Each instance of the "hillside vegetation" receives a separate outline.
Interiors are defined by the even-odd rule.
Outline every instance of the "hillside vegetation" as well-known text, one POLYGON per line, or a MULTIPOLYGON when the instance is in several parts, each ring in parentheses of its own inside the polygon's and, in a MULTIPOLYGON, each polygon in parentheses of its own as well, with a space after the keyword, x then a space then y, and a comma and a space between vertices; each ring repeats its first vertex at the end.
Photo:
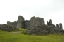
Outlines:
MULTIPOLYGON (((13 33, 12 33, 0 30, 0 42, 64 42, 64 34, 62 35, 58 34, 60 35, 55 34, 51 35, 52 34, 41 36, 29 35, 28 35, 24 33, 26 30, 27 29, 20 29, 21 33, 15 33, 17 34, 13 33)), ((14 32, 19 32, 17 31, 11 31, 14 32)))

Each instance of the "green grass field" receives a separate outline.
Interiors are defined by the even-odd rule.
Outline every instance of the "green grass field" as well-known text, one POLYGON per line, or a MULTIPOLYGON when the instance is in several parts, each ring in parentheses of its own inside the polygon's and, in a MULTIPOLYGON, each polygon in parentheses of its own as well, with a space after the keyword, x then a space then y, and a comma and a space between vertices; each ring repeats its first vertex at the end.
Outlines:
MULTIPOLYGON (((29 35, 25 35, 25 34, 21 32, 20 34, 15 34, 8 32, 0 30, 0 42, 64 42, 64 35, 56 35, 58 34, 51 35, 51 34, 43 36, 37 36, 29 35)), ((26 31, 23 29, 21 29, 21 31, 26 31)), ((19 32, 17 31, 11 31, 14 32, 19 32)))

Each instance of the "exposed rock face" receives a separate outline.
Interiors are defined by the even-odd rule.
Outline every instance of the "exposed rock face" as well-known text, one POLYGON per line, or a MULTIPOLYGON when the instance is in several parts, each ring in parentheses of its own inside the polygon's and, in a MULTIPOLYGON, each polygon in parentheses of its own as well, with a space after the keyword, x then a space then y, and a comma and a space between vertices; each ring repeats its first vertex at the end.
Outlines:
POLYGON ((34 26, 29 28, 26 32, 26 33, 31 34, 33 34, 38 35, 36 34, 42 35, 46 35, 50 33, 50 34, 54 34, 54 33, 58 34, 59 33, 63 33, 63 31, 58 28, 54 28, 50 26, 44 25, 40 26, 34 26))
POLYGON ((2 24, 1 26, 0 24, 0 30, 9 31, 16 30, 20 30, 15 27, 11 25, 2 24))
POLYGON ((30 27, 26 32, 29 34, 37 34, 35 35, 40 34, 40 35, 47 34, 48 33, 47 29, 44 28, 45 26, 44 27, 40 26, 32 26, 34 27, 30 27))

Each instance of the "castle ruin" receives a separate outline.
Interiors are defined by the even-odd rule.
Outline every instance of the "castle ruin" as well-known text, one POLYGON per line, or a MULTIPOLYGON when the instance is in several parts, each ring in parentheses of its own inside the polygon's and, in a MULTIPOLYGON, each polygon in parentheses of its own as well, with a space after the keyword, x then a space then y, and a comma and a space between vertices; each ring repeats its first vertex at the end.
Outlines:
POLYGON ((7 24, 0 24, 0 29, 8 31, 16 30, 20 30, 17 28, 27 29, 26 32, 30 34, 38 34, 42 35, 43 34, 47 34, 52 33, 50 34, 59 33, 63 34, 64 32, 62 25, 62 23, 56 24, 56 27, 53 23, 52 25, 52 20, 51 18, 48 22, 47 20, 47 24, 45 24, 44 18, 34 17, 36 16, 31 17, 30 20, 24 20, 24 17, 22 16, 18 16, 18 20, 13 22, 7 21, 7 24))
MULTIPOLYGON (((30 20, 24 20, 24 17, 22 16, 18 16, 18 20, 13 22, 7 21, 7 25, 12 25, 16 27, 16 28, 20 28, 27 29, 34 26, 41 26, 45 24, 44 18, 34 17, 36 16, 31 17, 30 20)), ((56 28, 63 29, 62 26, 61 22, 60 24, 56 24, 56 27, 53 23, 52 25, 52 21, 51 18, 48 22, 47 20, 47 25, 49 26, 53 26, 51 27, 56 28)))

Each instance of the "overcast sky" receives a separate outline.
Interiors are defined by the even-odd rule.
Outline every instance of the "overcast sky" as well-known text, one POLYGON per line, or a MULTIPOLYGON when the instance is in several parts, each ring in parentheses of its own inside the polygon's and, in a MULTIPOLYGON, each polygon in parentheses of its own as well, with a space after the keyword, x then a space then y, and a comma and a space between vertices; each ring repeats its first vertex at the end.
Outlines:
POLYGON ((26 20, 30 20, 30 19, 32 16, 44 18, 46 24, 48 20, 51 19, 52 19, 53 24, 57 24, 62 23, 64 28, 64 0, 0 0, 0 24, 5 24, 8 22, 6 21, 11 21, 12 22, 17 20, 19 15, 23 16, 25 19, 26 20))

